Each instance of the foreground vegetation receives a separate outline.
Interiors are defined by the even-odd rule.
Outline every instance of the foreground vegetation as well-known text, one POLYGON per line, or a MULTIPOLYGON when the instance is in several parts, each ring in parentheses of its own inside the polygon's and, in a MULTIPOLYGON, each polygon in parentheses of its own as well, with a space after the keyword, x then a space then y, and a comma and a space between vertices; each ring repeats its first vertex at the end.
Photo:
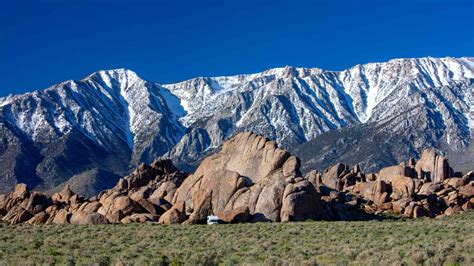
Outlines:
POLYGON ((104 225, 44 225, 40 226, 0 224, 0 264, 48 264, 52 263, 65 264, 154 264, 230 264, 243 263, 272 265, 287 264, 305 264, 406 265, 474 265, 474 212, 467 213, 441 219, 396 220, 352 222, 261 223, 253 224, 221 225, 198 225, 190 226, 178 225, 166 226, 154 224, 104 225))

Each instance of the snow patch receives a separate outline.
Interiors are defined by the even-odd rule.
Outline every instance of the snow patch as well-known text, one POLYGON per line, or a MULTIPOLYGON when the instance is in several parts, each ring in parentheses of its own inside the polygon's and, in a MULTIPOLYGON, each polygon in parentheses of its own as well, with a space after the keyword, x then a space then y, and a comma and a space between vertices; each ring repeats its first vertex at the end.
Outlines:
POLYGON ((178 117, 176 118, 181 118, 187 114, 187 110, 186 107, 189 107, 185 104, 183 105, 184 102, 179 98, 175 95, 171 93, 168 89, 161 87, 160 88, 160 94, 162 95, 166 102, 171 112, 172 112, 178 117))

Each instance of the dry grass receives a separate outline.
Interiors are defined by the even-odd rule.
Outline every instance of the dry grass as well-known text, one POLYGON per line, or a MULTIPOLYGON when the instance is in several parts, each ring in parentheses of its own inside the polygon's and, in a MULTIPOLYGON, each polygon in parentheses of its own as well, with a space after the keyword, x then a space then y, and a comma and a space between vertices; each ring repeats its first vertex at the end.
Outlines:
POLYGON ((103 225, 80 226, 76 225, 51 225, 35 226, 23 225, 15 226, 0 224, 0 264, 115 264, 155 265, 168 264, 253 264, 279 265, 283 264, 364 265, 474 265, 474 211, 463 214, 438 220, 423 219, 404 221, 332 222, 266 223, 210 226, 204 225, 185 226, 181 225, 164 226, 155 224, 103 225))

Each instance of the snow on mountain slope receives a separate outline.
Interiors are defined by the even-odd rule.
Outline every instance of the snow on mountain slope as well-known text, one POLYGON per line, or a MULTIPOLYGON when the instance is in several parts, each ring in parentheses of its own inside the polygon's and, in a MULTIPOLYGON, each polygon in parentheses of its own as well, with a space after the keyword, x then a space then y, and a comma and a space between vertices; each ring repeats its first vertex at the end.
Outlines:
MULTIPOLYGON (((37 164, 29 174, 38 178, 45 188, 50 188, 63 182, 72 176, 94 168, 107 170, 113 173, 123 173, 128 166, 144 161, 148 162, 172 148, 184 133, 185 129, 177 120, 181 114, 176 114, 170 109, 164 96, 160 93, 161 87, 138 77, 134 72, 123 69, 97 72, 80 81, 66 81, 45 90, 3 98, 0 105, 0 139, 3 139, 3 146, 0 150, 0 158, 20 158, 26 149, 36 150, 37 164), (14 150, 8 148, 19 145, 24 148, 14 150), (96 154, 100 158, 93 158, 96 154)), ((18 166, 20 159, 12 161, 5 159, 5 165, 1 165, 0 175, 11 181, 20 172, 25 171, 18 166)), ((1 190, 9 190, 1 181, 1 190)))
MULTIPOLYGON (((80 81, 67 81, 45 90, 12 97, 2 105, 7 114, 7 118, 14 122, 17 127, 35 142, 47 142, 49 138, 62 136, 73 129, 78 129, 93 141, 105 147, 112 148, 115 141, 121 141, 126 142, 132 151, 150 137, 158 139, 168 148, 176 142, 184 129, 177 122, 178 116, 170 110, 164 97, 159 92, 159 88, 156 84, 148 82, 140 78, 133 71, 122 69, 106 71, 100 71, 93 74, 80 81)), ((151 147, 143 147, 147 149, 151 147)))
MULTIPOLYGON (((0 158, 20 158, 1 165, 10 184, 21 170, 18 166, 27 154, 35 150, 38 165, 30 166, 46 188, 57 185, 69 177, 84 172, 119 171, 115 168, 118 164, 135 165, 141 162, 149 162, 158 156, 165 155, 183 163, 193 163, 220 145, 227 138, 239 131, 251 130, 269 137, 289 148, 312 140, 325 132, 351 126, 364 124, 391 125, 383 127, 386 132, 405 130, 429 132, 412 149, 443 141, 458 148, 468 146, 473 120, 473 104, 472 81, 474 77, 474 58, 429 58, 395 59, 387 62, 358 65, 344 71, 329 71, 313 68, 281 67, 253 74, 222 77, 201 77, 173 84, 162 85, 142 79, 133 71, 122 69, 96 72, 80 81, 66 81, 45 90, 19 95, 0 98, 0 136, 5 144, 0 151, 0 158), (63 173, 72 162, 99 152, 105 161, 100 163, 82 162, 79 168, 63 173), (81 144, 81 153, 70 147, 81 144), (418 117, 417 124, 406 121, 418 117), (102 171, 90 171, 93 167, 102 171)), ((9 190, 5 185, 0 190, 9 190)))
MULTIPOLYGON (((237 131, 250 130, 266 135, 287 146, 303 143, 316 137, 321 133, 351 125, 363 123, 373 123, 392 116, 387 110, 391 110, 398 105, 403 105, 410 90, 418 90, 426 96, 421 104, 433 104, 433 96, 438 103, 449 102, 454 108, 440 106, 438 112, 463 124, 460 114, 468 112, 469 107, 466 101, 467 89, 443 97, 444 91, 436 92, 435 88, 452 85, 463 81, 467 82, 474 77, 471 58, 420 58, 418 59, 396 59, 383 63, 372 63, 364 65, 358 65, 343 71, 325 71, 318 69, 311 69, 288 67, 269 70, 261 73, 229 77, 199 78, 164 86, 177 96, 186 107, 187 113, 180 121, 187 126, 204 128, 210 139, 209 148, 219 146, 223 139, 237 131), (406 92, 396 97, 388 97, 402 91, 406 92)), ((446 135, 457 142, 468 143, 469 135, 446 135)), ((444 123, 445 132, 450 130, 451 124, 444 123)), ((186 153, 186 151, 180 150, 173 152, 186 153)))

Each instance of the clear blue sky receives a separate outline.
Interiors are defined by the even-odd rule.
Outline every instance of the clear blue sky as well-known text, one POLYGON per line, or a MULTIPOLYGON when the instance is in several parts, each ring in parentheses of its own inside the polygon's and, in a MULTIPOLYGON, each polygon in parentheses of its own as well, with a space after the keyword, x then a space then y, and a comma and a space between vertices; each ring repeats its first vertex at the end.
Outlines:
POLYGON ((125 67, 137 72, 144 78, 162 83, 174 82, 198 76, 211 76, 258 72, 270 68, 288 65, 340 70, 356 64, 402 57, 443 56, 474 56, 474 1, 447 0, 371 1, 296 1, 259 0, 219 1, 202 0, 190 1, 169 0, 165 1, 46 0, 1 0, 0 9, 0 95, 42 89, 68 79, 80 79, 97 70, 125 67))

